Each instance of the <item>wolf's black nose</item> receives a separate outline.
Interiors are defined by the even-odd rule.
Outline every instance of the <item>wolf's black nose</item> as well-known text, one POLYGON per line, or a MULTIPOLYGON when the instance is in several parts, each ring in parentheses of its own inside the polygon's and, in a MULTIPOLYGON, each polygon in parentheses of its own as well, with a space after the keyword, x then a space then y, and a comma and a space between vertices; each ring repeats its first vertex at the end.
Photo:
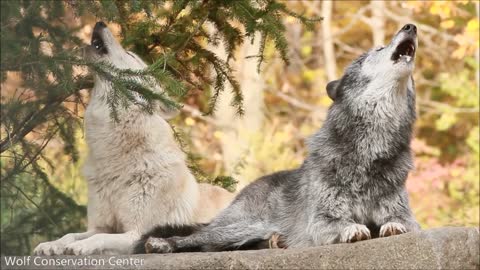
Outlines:
POLYGON ((407 32, 408 33, 415 33, 415 34, 417 33, 417 29, 415 25, 413 24, 406 24, 402 29, 402 30, 407 32))
POLYGON ((95 28, 106 28, 107 27, 105 23, 102 21, 100 21, 95 24, 95 28))

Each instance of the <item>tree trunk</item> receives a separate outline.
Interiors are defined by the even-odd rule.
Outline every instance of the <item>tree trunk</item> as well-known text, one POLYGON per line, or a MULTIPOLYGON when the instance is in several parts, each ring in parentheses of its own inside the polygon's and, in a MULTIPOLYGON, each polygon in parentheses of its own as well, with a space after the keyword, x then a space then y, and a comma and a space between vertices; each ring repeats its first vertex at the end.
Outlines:
POLYGON ((374 46, 379 46, 384 45, 385 37, 385 2, 383 1, 371 1, 372 13, 371 24, 370 26, 372 30, 373 36, 373 42, 374 46))
POLYGON ((323 48, 325 61, 325 68, 328 81, 335 80, 337 78, 336 73, 336 61, 331 28, 331 18, 332 14, 333 2, 331 1, 322 1, 322 15, 323 19, 322 24, 323 44, 323 48))
MULTIPOLYGON (((476 4, 476 11, 477 19, 480 15, 480 2, 477 1, 476 4)), ((480 86, 480 75, 478 71, 476 72, 476 76, 477 90, 480 86)), ((479 49, 478 47, 475 53, 476 62, 479 63, 480 61, 480 54, 479 49)))
MULTIPOLYGON (((218 101, 215 117, 220 126, 234 127, 222 131, 220 138, 223 155, 224 165, 227 174, 239 181, 238 187, 240 188, 249 183, 252 179, 243 179, 237 169, 238 165, 242 162, 248 152, 250 142, 249 137, 260 129, 263 123, 264 117, 264 96, 263 94, 264 82, 261 76, 257 71, 257 58, 247 58, 245 57, 258 54, 260 46, 260 36, 258 33, 253 44, 249 41, 245 42, 236 53, 236 62, 232 65, 237 72, 235 75, 239 82, 244 96, 244 113, 243 117, 236 114, 236 110, 230 105, 233 96, 228 86, 222 94, 218 101)), ((226 59, 226 54, 221 44, 216 48, 209 48, 223 59, 226 59)))

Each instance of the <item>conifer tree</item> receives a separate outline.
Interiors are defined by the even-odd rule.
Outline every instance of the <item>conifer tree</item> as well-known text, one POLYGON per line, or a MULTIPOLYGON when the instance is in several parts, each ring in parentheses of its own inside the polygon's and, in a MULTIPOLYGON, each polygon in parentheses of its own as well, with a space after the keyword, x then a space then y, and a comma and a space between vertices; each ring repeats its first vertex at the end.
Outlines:
POLYGON ((2 88, 10 77, 17 76, 20 83, 19 89, 2 89, 1 110, 1 212, 2 254, 29 254, 33 244, 46 239, 53 239, 68 232, 82 230, 87 210, 56 188, 49 182, 43 163, 55 169, 55 164, 44 155, 44 149, 53 140, 62 140, 64 151, 75 163, 78 159, 74 131, 81 127, 81 119, 65 105, 85 103, 79 90, 92 88, 93 84, 92 76, 75 73, 76 67, 87 67, 108 79, 115 85, 116 92, 108 99, 113 120, 119 106, 128 106, 133 96, 130 91, 138 92, 146 101, 160 100, 172 106, 180 106, 183 97, 191 91, 202 91, 209 101, 203 110, 206 114, 214 112, 217 99, 227 83, 235 94, 231 104, 242 114, 242 92, 229 64, 207 49, 208 44, 224 43, 229 58, 233 58, 235 49, 244 42, 250 42, 258 31, 261 35, 261 48, 257 55, 259 67, 263 60, 263 52, 266 42, 272 42, 283 60, 288 63, 282 16, 287 15, 295 17, 307 26, 312 26, 313 21, 290 11, 280 2, 273 0, 161 0, 152 1, 130 0, 71 0, 67 1, 47 0, 43 1, 5 0, 1 2, 1 76, 2 88), (79 28, 69 27, 66 14, 73 11, 76 20, 93 23, 100 20, 120 25, 123 46, 137 53, 151 66, 143 71, 117 70, 106 63, 90 63, 81 57, 81 48, 87 45, 76 35, 79 28), (165 91, 165 95, 152 92, 147 85, 127 79, 132 76, 156 79, 165 91), (214 32, 207 30, 207 25, 213 26, 214 32))

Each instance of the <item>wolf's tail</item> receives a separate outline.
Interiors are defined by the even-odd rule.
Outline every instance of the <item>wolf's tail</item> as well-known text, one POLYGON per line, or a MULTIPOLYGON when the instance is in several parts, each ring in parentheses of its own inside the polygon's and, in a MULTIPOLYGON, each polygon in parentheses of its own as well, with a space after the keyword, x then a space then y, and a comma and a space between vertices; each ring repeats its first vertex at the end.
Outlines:
POLYGON ((133 254, 145 254, 146 252, 145 248, 145 244, 149 237, 162 238, 167 238, 175 236, 186 236, 190 235, 204 227, 209 224, 203 223, 198 224, 184 225, 169 225, 157 226, 152 229, 148 232, 141 236, 141 237, 134 245, 133 254))

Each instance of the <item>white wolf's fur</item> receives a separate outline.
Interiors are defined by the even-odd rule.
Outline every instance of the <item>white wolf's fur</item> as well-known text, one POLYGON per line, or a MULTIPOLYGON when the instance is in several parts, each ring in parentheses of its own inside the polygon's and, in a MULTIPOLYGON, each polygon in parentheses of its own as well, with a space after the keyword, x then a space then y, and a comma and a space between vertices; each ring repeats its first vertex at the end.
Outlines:
MULTIPOLYGON (((145 113, 136 105, 132 105, 126 110, 119 110, 119 122, 115 123, 110 117, 105 95, 112 90, 109 83, 95 74, 95 83, 85 115, 86 139, 90 150, 84 169, 84 175, 88 182, 88 231, 84 233, 70 233, 55 241, 42 243, 35 248, 34 254, 43 255, 71 254, 76 255, 103 254, 122 254, 129 253, 133 243, 154 225, 163 224, 188 224, 196 222, 208 222, 233 199, 233 195, 224 189, 206 184, 198 184, 186 165, 184 154, 176 143, 170 125, 164 120, 172 116, 172 111, 159 104, 157 113, 151 114, 145 113)), ((106 61, 121 69, 142 69, 147 66, 138 56, 125 50, 116 41, 108 28, 95 26, 95 30, 99 33, 109 53, 100 54, 91 45, 86 52, 92 59, 106 61)))

